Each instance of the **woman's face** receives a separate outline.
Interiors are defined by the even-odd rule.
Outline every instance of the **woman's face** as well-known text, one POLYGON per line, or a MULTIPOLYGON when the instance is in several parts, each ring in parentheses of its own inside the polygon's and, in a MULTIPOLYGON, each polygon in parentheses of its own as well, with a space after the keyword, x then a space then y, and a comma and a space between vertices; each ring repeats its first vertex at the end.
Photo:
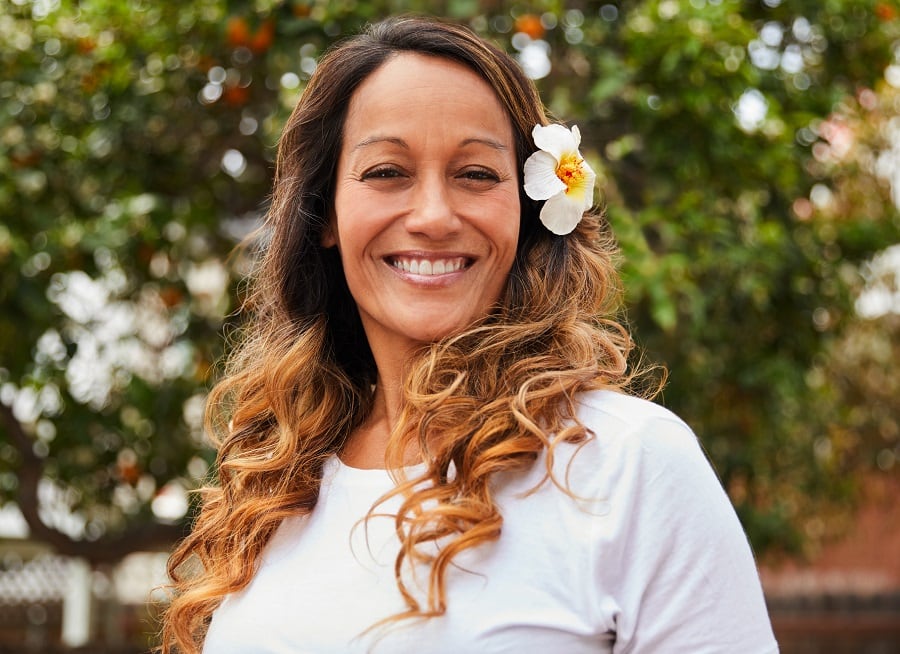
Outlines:
POLYGON ((467 67, 447 59, 404 52, 393 57, 366 79, 352 96, 344 128, 343 143, 338 163, 334 207, 335 214, 322 244, 338 247, 349 289, 356 302, 372 350, 400 354, 421 343, 430 342, 460 330, 486 314, 501 295, 514 259, 519 233, 519 185, 512 127, 506 112, 489 85, 467 67))

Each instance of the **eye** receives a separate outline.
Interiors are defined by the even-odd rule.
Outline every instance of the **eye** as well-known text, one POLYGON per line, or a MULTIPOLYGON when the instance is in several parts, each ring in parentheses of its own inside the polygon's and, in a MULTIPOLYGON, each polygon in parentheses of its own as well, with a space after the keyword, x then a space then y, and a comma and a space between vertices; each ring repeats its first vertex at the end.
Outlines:
POLYGON ((363 173, 360 178, 363 180, 378 179, 391 179, 403 176, 403 173, 398 168, 391 166, 378 166, 363 173))
POLYGON ((500 182, 500 177, 498 174, 491 170, 483 168, 474 168, 470 169, 466 169, 459 174, 459 177, 476 182, 500 182))

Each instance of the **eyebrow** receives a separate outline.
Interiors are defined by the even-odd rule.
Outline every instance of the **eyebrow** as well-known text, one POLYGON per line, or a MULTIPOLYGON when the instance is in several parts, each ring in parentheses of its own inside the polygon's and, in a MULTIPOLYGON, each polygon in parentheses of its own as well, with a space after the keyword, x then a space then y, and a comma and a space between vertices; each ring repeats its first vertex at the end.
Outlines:
POLYGON ((372 136, 361 141, 354 146, 354 150, 372 145, 385 142, 392 143, 409 150, 409 145, 402 139, 397 137, 381 136, 372 136))
MULTIPOLYGON (((380 136, 372 136, 361 141, 355 145, 353 149, 357 150, 372 145, 380 143, 391 143, 399 146, 405 149, 409 149, 409 145, 402 139, 398 137, 380 136)), ((467 138, 460 143, 460 147, 466 146, 472 144, 481 144, 500 151, 504 151, 508 150, 508 146, 501 142, 492 139, 484 138, 467 138)))
POLYGON ((460 146, 464 146, 475 143, 476 144, 482 144, 497 150, 504 151, 508 150, 508 146, 501 142, 492 139, 482 138, 468 138, 461 142, 460 146))

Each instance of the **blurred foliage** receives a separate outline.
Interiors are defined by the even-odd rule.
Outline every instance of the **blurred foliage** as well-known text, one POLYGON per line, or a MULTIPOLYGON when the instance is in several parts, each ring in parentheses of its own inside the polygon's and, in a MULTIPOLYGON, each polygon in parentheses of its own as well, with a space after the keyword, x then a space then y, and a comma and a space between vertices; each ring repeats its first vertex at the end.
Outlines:
POLYGON ((179 520, 178 497, 207 476, 212 454, 203 444, 202 403, 249 263, 233 246, 258 223, 269 188, 274 147, 280 127, 326 46, 371 20, 403 10, 462 20, 521 58, 557 119, 580 124, 586 151, 599 175, 603 205, 621 243, 630 319, 640 344, 672 373, 663 400, 697 429, 759 552, 793 551, 824 535, 854 491, 854 480, 872 470, 896 475, 900 453, 896 315, 855 312, 858 295, 896 280, 875 279, 863 262, 900 239, 900 222, 892 193, 900 195, 900 118, 898 48, 900 13, 896 2, 868 0, 633 0, 598 2, 231 0, 155 3, 138 0, 0 0, 0 397, 7 421, 0 423, 0 501, 23 500, 28 467, 40 467, 44 522, 75 544, 102 541, 142 524, 179 520))

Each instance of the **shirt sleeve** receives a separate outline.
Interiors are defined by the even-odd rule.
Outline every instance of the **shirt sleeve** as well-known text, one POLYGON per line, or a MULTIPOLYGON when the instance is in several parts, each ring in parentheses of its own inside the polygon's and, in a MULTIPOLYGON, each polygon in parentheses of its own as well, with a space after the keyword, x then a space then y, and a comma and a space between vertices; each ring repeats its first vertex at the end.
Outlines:
POLYGON ((613 511, 594 520, 599 544, 594 561, 597 583, 604 588, 605 615, 615 623, 615 654, 645 654, 663 652, 670 654, 770 654, 778 651, 767 612, 756 566, 746 536, 729 500, 692 431, 675 416, 660 409, 620 439, 622 467, 610 491, 613 511))

